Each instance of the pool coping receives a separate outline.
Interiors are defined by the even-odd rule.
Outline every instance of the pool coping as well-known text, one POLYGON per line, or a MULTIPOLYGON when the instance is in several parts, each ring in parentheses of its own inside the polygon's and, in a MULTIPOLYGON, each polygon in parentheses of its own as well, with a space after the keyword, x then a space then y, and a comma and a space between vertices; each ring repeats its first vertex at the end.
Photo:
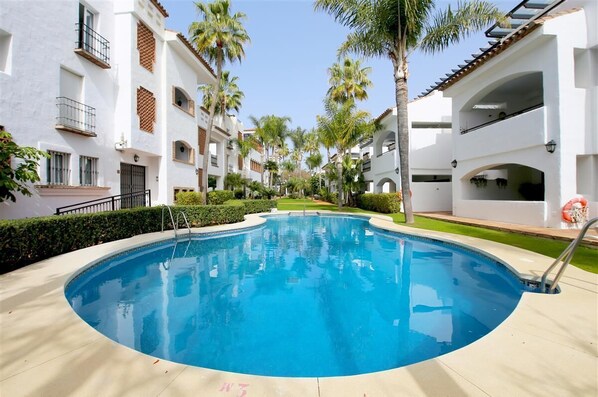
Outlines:
MULTIPOLYGON (((157 396, 203 394, 226 397, 277 396, 356 396, 515 395, 598 395, 598 275, 573 267, 568 268, 561 281, 561 293, 556 295, 525 293, 514 312, 497 328, 481 339, 465 347, 427 361, 396 369, 363 375, 323 378, 288 378, 245 375, 178 364, 146 355, 116 343, 91 328, 73 312, 64 296, 64 285, 81 269, 124 250, 173 238, 173 231, 148 234, 91 247, 48 259, 0 276, 0 394, 13 396, 30 395, 138 395, 157 396)), ((513 247, 476 238, 431 231, 422 231, 395 224, 389 217, 378 215, 342 213, 349 216, 368 216, 373 227, 467 246, 487 254, 505 264, 520 277, 537 280, 552 262, 551 258, 513 247)), ((245 221, 235 224, 192 229, 193 233, 212 233, 258 226, 266 220, 258 214, 246 216, 245 221)), ((279 211, 278 214, 299 213, 304 211, 279 211)))

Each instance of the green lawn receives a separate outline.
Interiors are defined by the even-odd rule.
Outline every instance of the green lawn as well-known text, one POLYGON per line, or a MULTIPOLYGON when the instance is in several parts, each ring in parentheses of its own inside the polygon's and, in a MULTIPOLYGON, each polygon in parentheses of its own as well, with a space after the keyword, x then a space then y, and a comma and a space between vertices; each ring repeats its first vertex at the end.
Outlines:
MULTIPOLYGON (((566 248, 569 243, 562 241, 525 235, 517 233, 500 231, 458 224, 416 216, 415 224, 407 226, 422 229, 432 230, 481 238, 514 246, 555 258, 566 248)), ((279 199, 277 207, 281 210, 305 210, 337 210, 337 206, 325 203, 317 203, 308 199, 279 199)), ((598 250, 581 246, 577 250, 572 264, 584 270, 598 274, 598 250)), ((395 223, 404 223, 404 214, 386 214, 392 217, 395 223)), ((372 213, 356 208, 343 208, 343 212, 360 213, 372 213)))

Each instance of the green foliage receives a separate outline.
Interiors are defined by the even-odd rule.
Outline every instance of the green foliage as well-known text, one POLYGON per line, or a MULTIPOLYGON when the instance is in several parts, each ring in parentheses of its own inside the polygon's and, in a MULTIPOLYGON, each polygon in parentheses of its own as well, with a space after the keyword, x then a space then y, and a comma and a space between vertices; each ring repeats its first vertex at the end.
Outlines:
POLYGON ((176 205, 203 205, 203 198, 201 192, 180 192, 176 194, 176 205))
POLYGON ((235 189, 234 194, 234 198, 237 199, 241 199, 245 198, 245 194, 243 190, 241 189, 235 189))
POLYGON ((336 193, 332 193, 325 189, 320 189, 320 194, 321 200, 334 204, 337 204, 338 200, 338 194, 336 193))
POLYGON ((242 177, 240 173, 228 173, 225 177, 224 184, 226 189, 234 190, 234 189, 242 187, 244 182, 242 177))
POLYGON ((246 214, 258 213, 265 212, 270 212, 271 208, 276 208, 277 204, 275 200, 240 200, 244 207, 245 213, 246 214))
POLYGON ((400 206, 401 202, 400 195, 396 193, 382 193, 378 194, 366 193, 358 197, 358 207, 366 210, 384 213, 396 213, 400 212, 400 206))
MULTIPOLYGON (((0 273, 8 272, 35 262, 58 255, 102 243, 131 237, 140 234, 160 231, 161 223, 162 207, 145 207, 115 211, 89 214, 54 216, 0 221, 0 273)), ((181 206, 172 208, 175 219, 178 211, 184 211, 192 227, 205 226, 239 222, 244 220, 245 206, 181 206)), ((172 226, 165 215, 165 228, 172 229, 172 226)))
POLYGON ((208 187, 214 189, 217 187, 217 181, 216 177, 212 176, 208 176, 208 187))
POLYGON ((271 199, 276 196, 276 190, 272 188, 264 188, 262 191, 262 195, 268 199, 270 200, 271 199))
POLYGON ((208 192, 208 196, 207 198, 208 204, 215 205, 220 205, 225 203, 225 202, 234 198, 234 196, 233 192, 226 190, 216 190, 214 191, 208 192))
POLYGON ((40 159, 50 157, 46 152, 30 147, 19 147, 12 139, 11 134, 5 131, 0 131, 0 202, 8 200, 15 202, 16 198, 13 192, 18 192, 24 195, 31 196, 27 183, 39 182, 40 178, 37 172, 38 163, 40 159), (17 163, 16 168, 12 168, 11 162, 13 158, 23 160, 17 163))

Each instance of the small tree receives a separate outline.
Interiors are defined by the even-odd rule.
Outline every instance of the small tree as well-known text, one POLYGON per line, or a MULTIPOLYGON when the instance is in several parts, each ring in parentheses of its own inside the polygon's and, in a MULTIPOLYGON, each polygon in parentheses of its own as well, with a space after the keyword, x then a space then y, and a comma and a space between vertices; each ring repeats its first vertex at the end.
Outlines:
POLYGON ((217 181, 216 177, 210 175, 209 177, 208 175, 208 187, 211 188, 213 189, 211 190, 215 190, 217 186, 217 181))
POLYGON ((8 200, 15 202, 17 197, 11 192, 18 192, 29 197, 33 194, 29 191, 28 183, 34 183, 40 180, 37 170, 40 159, 50 157, 46 152, 30 147, 22 147, 16 144, 12 139, 12 135, 6 131, 1 130, 0 133, 0 203, 8 200), (16 164, 15 168, 12 167, 12 158, 22 160, 16 164))

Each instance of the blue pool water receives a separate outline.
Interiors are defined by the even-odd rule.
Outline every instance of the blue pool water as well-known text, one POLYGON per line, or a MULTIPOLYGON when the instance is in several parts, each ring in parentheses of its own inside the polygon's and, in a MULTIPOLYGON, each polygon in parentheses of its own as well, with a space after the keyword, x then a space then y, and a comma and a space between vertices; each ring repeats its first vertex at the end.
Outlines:
POLYGON ((471 251, 449 245, 373 229, 365 219, 334 216, 269 217, 264 227, 231 234, 199 238, 191 241, 166 242, 118 255, 82 273, 67 286, 66 295, 72 307, 86 322, 113 340, 150 355, 186 364, 241 373, 276 376, 303 377, 352 375, 390 369, 432 358, 462 347, 482 337, 497 326, 514 310, 524 289, 523 284, 500 264, 471 251))

